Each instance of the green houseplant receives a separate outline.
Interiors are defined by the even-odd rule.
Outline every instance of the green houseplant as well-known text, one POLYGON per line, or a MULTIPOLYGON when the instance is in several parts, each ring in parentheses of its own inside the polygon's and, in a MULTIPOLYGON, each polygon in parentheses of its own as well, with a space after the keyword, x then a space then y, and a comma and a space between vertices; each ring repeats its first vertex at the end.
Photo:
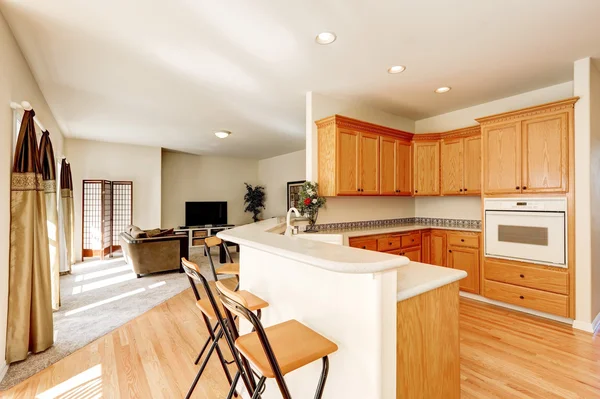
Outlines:
POLYGON ((258 216, 262 211, 265 207, 264 203, 266 194, 265 195, 264 187, 259 185, 253 187, 253 186, 247 183, 244 183, 246 187, 247 191, 244 196, 245 212, 251 212, 253 215, 253 221, 256 222, 259 220, 258 216))
POLYGON ((315 226, 317 219, 319 209, 325 205, 326 199, 318 195, 318 183, 307 181, 302 187, 299 194, 299 203, 298 208, 301 213, 308 218, 309 225, 305 231, 308 232, 315 232, 315 226))

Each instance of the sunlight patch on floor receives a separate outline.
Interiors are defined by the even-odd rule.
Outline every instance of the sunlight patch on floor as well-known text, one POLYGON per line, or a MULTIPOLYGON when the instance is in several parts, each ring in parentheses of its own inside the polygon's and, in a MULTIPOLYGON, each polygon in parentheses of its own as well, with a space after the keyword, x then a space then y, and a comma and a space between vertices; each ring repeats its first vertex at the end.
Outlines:
POLYGON ((131 267, 127 265, 120 266, 94 272, 91 272, 75 276, 75 282, 79 282, 84 281, 95 279, 99 277, 102 277, 127 271, 131 271, 131 267))
POLYGON ((149 285, 148 288, 153 289, 153 288, 157 288, 166 284, 166 282, 164 281, 160 281, 162 282, 159 282, 149 285))
POLYGON ((102 397, 102 382, 101 378, 102 370, 100 363, 75 376, 35 396, 38 399, 73 398, 84 399, 93 399, 102 397))
POLYGON ((145 288, 140 288, 135 290, 131 291, 109 298, 69 311, 65 312, 65 317, 66 317, 88 310, 128 297, 145 291, 145 288))
POLYGON ((110 285, 117 284, 125 281, 132 280, 137 278, 134 273, 130 273, 114 277, 91 283, 86 284, 79 286, 74 286, 72 292, 72 296, 80 293, 86 292, 105 287, 110 285))

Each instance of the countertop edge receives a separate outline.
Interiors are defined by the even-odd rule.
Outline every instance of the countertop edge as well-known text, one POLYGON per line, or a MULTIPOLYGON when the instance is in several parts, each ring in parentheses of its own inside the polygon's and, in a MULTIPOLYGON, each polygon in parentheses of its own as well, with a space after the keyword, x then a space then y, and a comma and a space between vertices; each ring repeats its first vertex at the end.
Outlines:
POLYGON ((398 279, 397 302, 403 301, 441 287, 455 282, 467 277, 466 271, 449 268, 431 265, 418 262, 410 262, 409 265, 398 270, 398 279), (406 289, 402 286, 408 286, 406 289))

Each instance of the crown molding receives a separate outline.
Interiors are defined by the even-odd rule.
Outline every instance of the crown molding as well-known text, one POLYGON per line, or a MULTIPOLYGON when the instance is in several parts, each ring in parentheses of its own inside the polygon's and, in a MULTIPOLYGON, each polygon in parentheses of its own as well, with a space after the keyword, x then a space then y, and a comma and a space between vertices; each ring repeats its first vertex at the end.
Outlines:
POLYGON ((323 128, 333 124, 337 125, 338 127, 361 131, 362 132, 385 135, 407 140, 411 140, 414 134, 400 130, 386 127, 336 114, 335 115, 315 121, 318 128, 323 128))
POLYGON ((477 118, 476 121, 483 125, 520 119, 542 114, 549 113, 569 108, 573 108, 575 103, 578 101, 579 97, 573 97, 558 101, 522 109, 480 118, 477 118))

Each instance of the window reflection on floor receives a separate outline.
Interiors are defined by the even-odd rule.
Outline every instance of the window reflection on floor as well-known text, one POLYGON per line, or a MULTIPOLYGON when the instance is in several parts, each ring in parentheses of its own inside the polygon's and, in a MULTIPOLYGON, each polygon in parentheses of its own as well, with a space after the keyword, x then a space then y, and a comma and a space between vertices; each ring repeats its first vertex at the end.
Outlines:
POLYGON ((100 363, 71 378, 35 396, 36 399, 94 399, 102 397, 102 378, 101 380, 102 369, 100 363))

